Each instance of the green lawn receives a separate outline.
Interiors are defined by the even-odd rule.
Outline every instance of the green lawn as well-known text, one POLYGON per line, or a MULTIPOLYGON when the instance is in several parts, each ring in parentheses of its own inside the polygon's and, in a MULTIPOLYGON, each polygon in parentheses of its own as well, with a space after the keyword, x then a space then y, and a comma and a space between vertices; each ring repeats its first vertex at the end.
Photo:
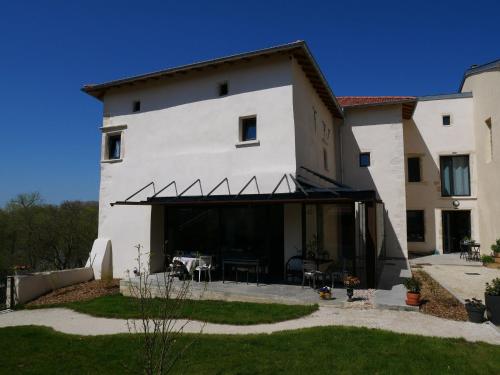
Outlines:
MULTIPOLYGON (((184 300, 177 316, 179 318, 186 318, 214 323, 244 325, 276 322, 298 318, 310 314, 318 309, 318 305, 297 305, 267 304, 202 300, 184 300)), ((65 307, 94 316, 116 318, 131 319, 139 317, 139 307, 137 299, 120 295, 113 295, 96 298, 92 300, 68 303, 59 305, 48 305, 42 307, 65 307)), ((157 315, 162 302, 154 298, 148 310, 157 315)))
MULTIPOLYGON (((195 340, 189 350, 174 369, 174 373, 227 374, 378 374, 497 374, 500 367, 500 347, 481 343, 468 343, 462 340, 432 338, 397 334, 378 330, 338 327, 308 329, 265 335, 237 336, 208 336, 180 335, 175 345, 178 349, 195 340)), ((44 327, 10 327, 0 329, 0 368, 2 373, 31 374, 39 373, 82 374, 92 373, 111 374, 130 372, 141 373, 140 350, 140 336, 128 334, 107 336, 85 337, 61 334, 44 327)))

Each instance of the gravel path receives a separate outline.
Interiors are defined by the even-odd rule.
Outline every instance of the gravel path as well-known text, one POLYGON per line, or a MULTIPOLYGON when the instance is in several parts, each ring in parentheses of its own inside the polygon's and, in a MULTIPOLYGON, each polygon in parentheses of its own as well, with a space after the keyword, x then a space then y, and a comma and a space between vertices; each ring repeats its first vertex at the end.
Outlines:
MULTIPOLYGON (((191 333, 198 333, 203 329, 203 334, 257 334, 319 326, 339 325, 382 329, 400 333, 414 334, 428 336, 462 338, 472 342, 479 341, 500 345, 500 330, 488 324, 477 324, 447 320, 415 312, 372 309, 349 309, 324 306, 314 313, 306 317, 273 324, 263 324, 247 326, 223 325, 190 321, 184 328, 184 332, 191 333)), ((50 309, 23 310, 4 313, 0 313, 0 327, 31 325, 47 326, 64 333, 83 335, 103 335, 129 332, 126 320, 94 317, 63 308, 54 308, 50 309)), ((179 320, 177 324, 185 324, 184 320, 179 320)))

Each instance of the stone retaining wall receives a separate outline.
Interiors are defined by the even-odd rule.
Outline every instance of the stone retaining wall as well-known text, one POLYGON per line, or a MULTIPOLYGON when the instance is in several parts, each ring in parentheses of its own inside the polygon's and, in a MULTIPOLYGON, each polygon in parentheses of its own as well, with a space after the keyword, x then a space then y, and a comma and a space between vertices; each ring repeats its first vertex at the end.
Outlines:
POLYGON ((68 286, 88 281, 94 279, 94 274, 91 267, 53 271, 41 272, 22 275, 9 276, 7 283, 7 299, 6 303, 8 309, 18 304, 23 304, 52 291, 68 286))

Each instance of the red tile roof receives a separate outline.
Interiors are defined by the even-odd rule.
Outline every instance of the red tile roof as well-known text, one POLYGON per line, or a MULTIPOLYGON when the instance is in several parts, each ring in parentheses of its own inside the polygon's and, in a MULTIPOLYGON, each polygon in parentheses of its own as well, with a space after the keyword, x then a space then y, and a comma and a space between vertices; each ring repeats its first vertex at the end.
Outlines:
POLYGON ((348 107, 370 105, 398 103, 415 100, 418 98, 411 96, 340 96, 336 98, 342 107, 348 107))

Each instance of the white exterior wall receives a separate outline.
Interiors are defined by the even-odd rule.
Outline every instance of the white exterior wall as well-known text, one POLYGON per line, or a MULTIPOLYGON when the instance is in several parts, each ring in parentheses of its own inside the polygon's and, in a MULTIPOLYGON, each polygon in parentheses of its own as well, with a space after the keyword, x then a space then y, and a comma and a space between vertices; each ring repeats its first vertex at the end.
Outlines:
POLYGON ((481 251, 486 254, 490 254, 490 247, 500 235, 500 201, 499 197, 500 175, 500 72, 498 68, 493 71, 487 71, 467 77, 462 88, 462 92, 473 92, 473 123, 477 153, 477 173, 479 182, 477 192, 479 216, 479 230, 481 241, 481 251), (488 155, 490 145, 490 138, 486 123, 487 119, 491 121, 492 137, 491 142, 493 152, 488 155))
MULTIPOLYGON (((123 132, 123 160, 115 163, 102 162, 101 169, 99 228, 99 237, 112 239, 114 277, 121 278, 136 265, 136 244, 142 244, 147 251, 160 252, 163 241, 157 233, 151 233, 151 208, 147 206, 110 206, 111 202, 122 200, 149 182, 154 180, 157 190, 171 181, 176 180, 179 193, 200 177, 205 194, 224 178, 228 177, 232 193, 237 193, 252 176, 256 175, 261 193, 270 193, 284 173, 295 173, 296 168, 291 65, 288 56, 280 56, 186 75, 176 79, 163 80, 158 83, 111 90, 104 98, 104 129, 121 125, 128 126, 123 132), (239 133, 239 117, 257 115, 257 136, 261 145, 237 148, 239 133), (217 97, 218 82, 229 81, 229 96, 217 97), (132 104, 136 100, 141 100, 141 112, 131 114, 132 104)), ((132 199, 142 199, 153 194, 150 188, 132 199)), ((195 186, 185 195, 199 195, 199 188, 195 186)), ((257 192, 252 183, 245 192, 250 193, 257 192)), ((220 186, 219 194, 227 194, 226 186, 220 186)), ((162 195, 171 195, 173 190, 165 191, 162 195)), ((280 191, 286 191, 286 184, 282 184, 280 191)))
POLYGON ((400 104, 354 109, 347 109, 341 133, 342 143, 343 183, 358 189, 376 190, 378 196, 385 204, 386 213, 384 222, 385 228, 386 253, 388 257, 407 258, 406 225, 405 172, 402 112, 400 104), (370 167, 359 167, 359 152, 370 152, 371 162, 370 167))
POLYGON ((325 184, 325 182, 299 169, 302 166, 309 168, 317 172, 332 178, 337 178, 337 159, 335 147, 337 132, 335 128, 339 126, 341 120, 337 120, 334 124, 334 119, 331 113, 319 96, 305 75, 298 63, 294 60, 292 65, 293 71, 293 101, 295 128, 296 135, 295 139, 297 168, 298 173, 320 184, 325 184), (324 169, 323 149, 327 150, 328 160, 328 169, 324 169), (314 120, 314 111, 316 111, 316 124, 314 120))
POLYGON ((405 150, 405 164, 408 157, 420 157, 421 169, 421 182, 409 182, 406 175, 406 202, 408 210, 424 210, 425 242, 409 242, 408 247, 410 252, 427 252, 435 250, 443 253, 442 210, 455 210, 452 203, 455 199, 460 202, 459 210, 471 210, 471 237, 480 242, 479 224, 477 209, 477 175, 474 130, 472 121, 473 107, 472 98, 455 98, 451 99, 427 100, 418 101, 412 120, 406 120, 404 128, 405 150), (471 187, 471 197, 441 197, 440 156, 453 155, 469 155, 469 164, 471 187), (451 115, 451 126, 442 126, 442 115, 451 115))

